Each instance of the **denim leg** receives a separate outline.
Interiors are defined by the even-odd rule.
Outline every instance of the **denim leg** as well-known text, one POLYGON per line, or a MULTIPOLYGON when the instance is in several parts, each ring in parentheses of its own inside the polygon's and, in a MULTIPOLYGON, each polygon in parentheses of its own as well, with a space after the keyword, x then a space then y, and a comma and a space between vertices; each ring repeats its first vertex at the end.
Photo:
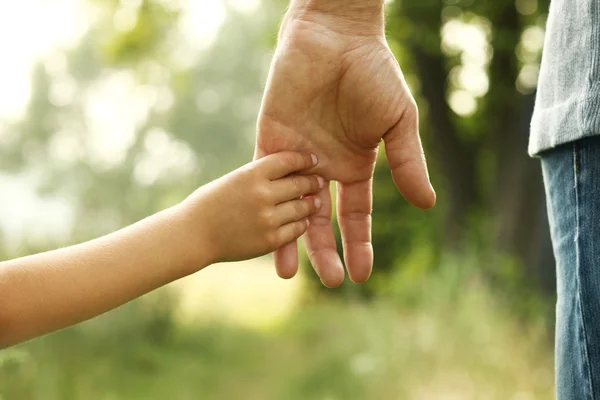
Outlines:
POLYGON ((541 155, 547 196, 549 218, 557 269, 557 290, 558 298, 556 312, 556 388, 558 400, 600 400, 600 137, 592 137, 559 147, 541 155))

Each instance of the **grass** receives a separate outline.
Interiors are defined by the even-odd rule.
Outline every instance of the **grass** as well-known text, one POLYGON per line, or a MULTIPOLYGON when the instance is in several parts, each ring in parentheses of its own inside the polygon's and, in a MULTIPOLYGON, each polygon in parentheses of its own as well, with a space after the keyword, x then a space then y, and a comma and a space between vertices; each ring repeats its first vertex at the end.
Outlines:
POLYGON ((298 308, 278 325, 260 329, 246 327, 214 318, 183 324, 173 317, 168 298, 158 307, 147 307, 148 302, 137 302, 84 325, 36 340, 0 353, 0 400, 83 399, 89 400, 144 399, 345 400, 439 399, 446 400, 493 399, 512 400, 552 399, 553 382, 551 344, 543 321, 524 322, 514 317, 514 313, 473 275, 449 270, 400 284, 403 296, 389 295, 384 300, 368 303, 321 299, 298 308))

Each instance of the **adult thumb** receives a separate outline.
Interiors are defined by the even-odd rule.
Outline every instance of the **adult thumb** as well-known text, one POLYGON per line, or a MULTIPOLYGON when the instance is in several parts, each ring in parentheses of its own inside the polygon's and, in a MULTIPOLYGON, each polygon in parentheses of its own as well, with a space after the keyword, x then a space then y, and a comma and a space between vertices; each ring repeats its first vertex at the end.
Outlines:
POLYGON ((411 101, 396 124, 384 136, 386 152, 395 184, 402 195, 413 205, 422 209, 431 209, 436 204, 436 194, 430 182, 426 161, 419 133, 418 118, 418 111, 416 105, 411 101))

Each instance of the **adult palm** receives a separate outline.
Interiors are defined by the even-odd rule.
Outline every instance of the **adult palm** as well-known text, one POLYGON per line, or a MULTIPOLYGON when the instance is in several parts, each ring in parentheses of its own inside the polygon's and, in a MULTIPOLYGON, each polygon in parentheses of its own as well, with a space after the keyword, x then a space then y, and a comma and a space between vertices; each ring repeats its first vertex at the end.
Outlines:
MULTIPOLYGON (((423 209, 432 208, 435 202, 435 194, 430 184, 418 131, 418 115, 416 106, 398 65, 385 40, 383 29, 361 30, 329 20, 327 14, 304 12, 287 16, 281 28, 278 45, 271 68, 258 122, 256 157, 284 150, 310 151, 317 155, 320 164, 309 173, 318 173, 328 181, 337 181, 338 220, 344 245, 344 257, 350 277, 354 282, 365 282, 370 275, 373 263, 373 251, 371 241, 372 180, 379 146, 383 139, 396 186, 408 201, 423 209)), ((311 224, 305 238, 309 257, 323 283, 329 287, 339 286, 344 280, 343 266, 337 251, 331 220, 332 209, 330 192, 327 187, 318 195, 323 202, 319 213, 311 218, 311 224)), ((291 243, 275 252, 275 263, 279 276, 290 279, 298 271, 297 243, 291 243)))

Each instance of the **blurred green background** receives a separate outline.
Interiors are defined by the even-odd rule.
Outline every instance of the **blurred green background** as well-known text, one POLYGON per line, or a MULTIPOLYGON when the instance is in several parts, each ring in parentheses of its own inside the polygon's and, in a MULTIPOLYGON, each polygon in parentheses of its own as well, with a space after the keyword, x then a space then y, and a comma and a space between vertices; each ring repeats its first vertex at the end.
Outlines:
MULTIPOLYGON (((215 266, 88 323, 0 352, 0 400, 57 399, 497 399, 524 400, 553 398, 552 350, 554 293, 554 263, 549 238, 539 163, 525 155, 549 0, 388 0, 387 35, 420 106, 422 132, 439 201, 436 209, 427 213, 412 208, 396 193, 384 157, 376 170, 374 223, 375 273, 367 285, 346 284, 334 291, 322 288, 305 258, 301 276, 289 282, 277 279, 269 257, 249 262, 215 266)), ((117 229, 182 200, 196 188, 252 159, 255 122, 279 23, 287 0, 25 0, 0 4, 0 259, 7 259, 86 240, 117 229)))

